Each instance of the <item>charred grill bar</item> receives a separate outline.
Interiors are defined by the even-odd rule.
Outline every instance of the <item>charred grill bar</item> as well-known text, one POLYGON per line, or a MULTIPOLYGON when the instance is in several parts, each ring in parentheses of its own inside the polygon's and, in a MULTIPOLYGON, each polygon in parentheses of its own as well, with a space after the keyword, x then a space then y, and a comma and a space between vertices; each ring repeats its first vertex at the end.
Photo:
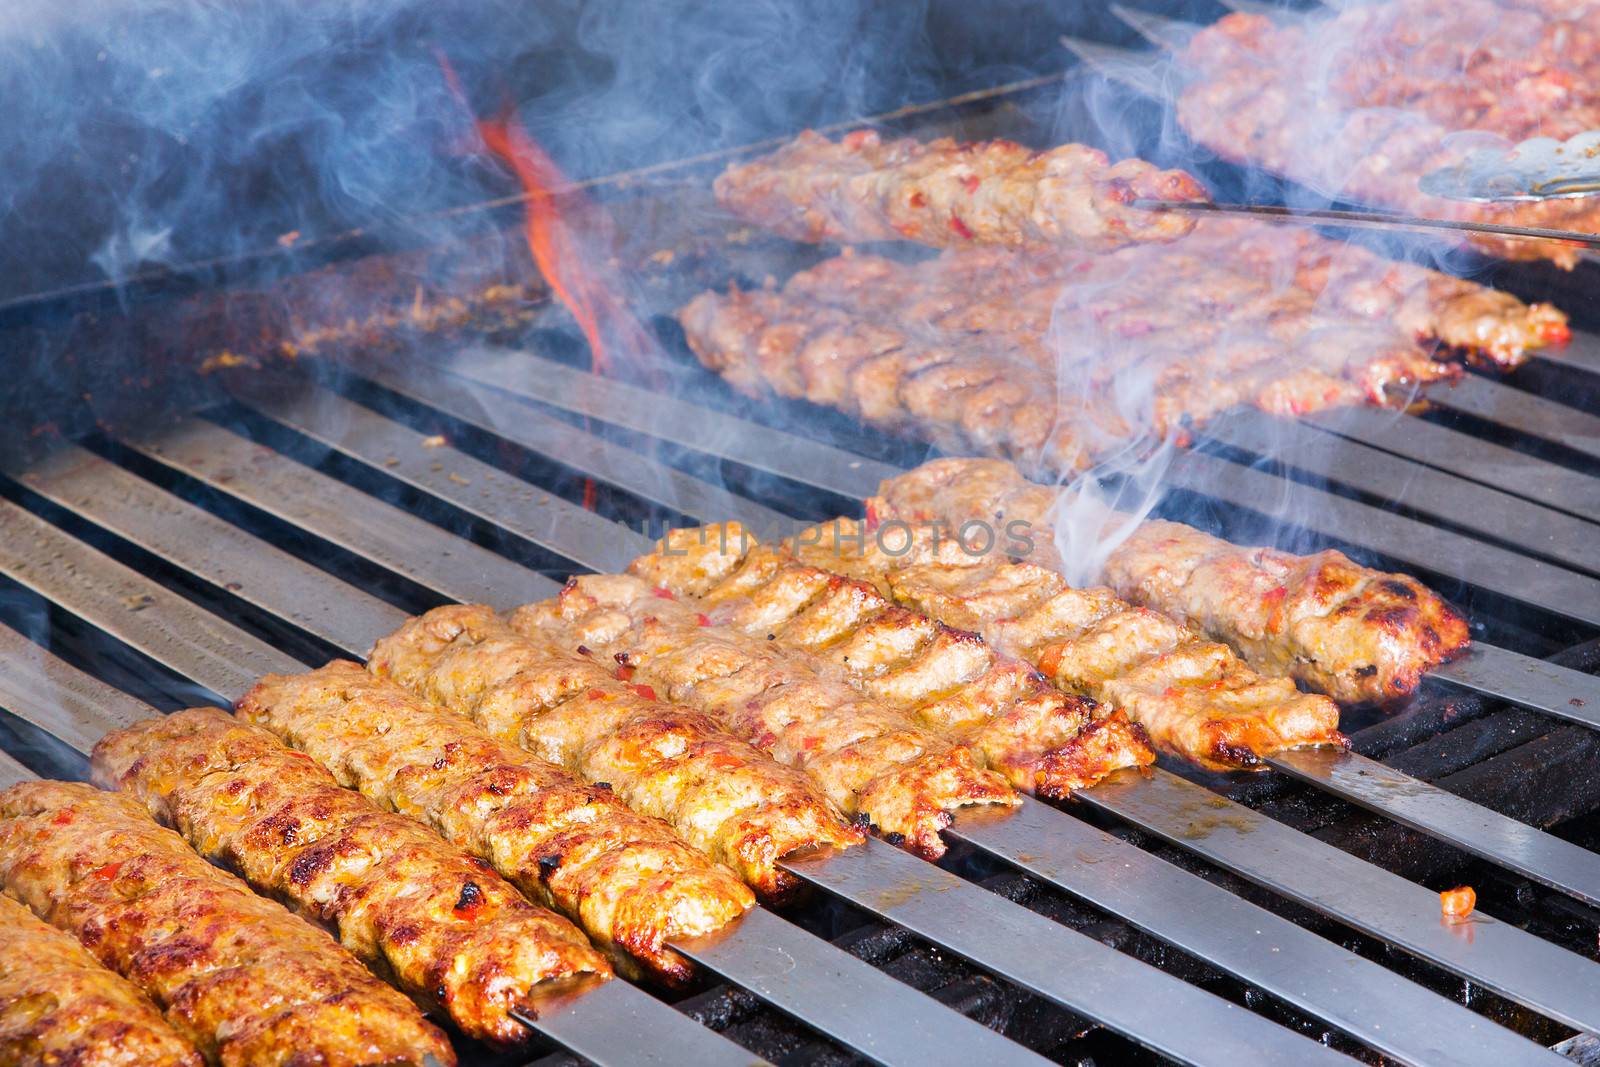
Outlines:
MULTIPOLYGON (((1600 1034, 1600 972, 1590 958, 1600 892, 1590 729, 1600 727, 1600 683, 1579 657, 1565 666, 1508 648, 1554 651, 1530 632, 1548 624, 1575 637, 1600 629, 1600 480, 1573 458, 1599 456, 1600 418, 1591 409, 1600 340, 1580 333, 1570 348, 1539 355, 1537 373, 1579 386, 1568 393, 1474 378, 1430 391, 1443 419, 1342 409, 1289 425, 1246 410, 1219 416, 1169 479, 1247 530, 1249 513, 1286 501, 1313 535, 1447 577, 1458 576, 1489 630, 1401 721, 1353 730, 1356 751, 1290 750, 1251 783, 1202 784, 1166 770, 1102 782, 1062 809, 1028 796, 1013 810, 961 813, 946 834, 955 859, 943 870, 876 840, 832 855, 783 862, 787 874, 814 887, 815 901, 753 911, 723 934, 671 945, 720 984, 677 1009, 622 979, 546 1003, 526 1023, 557 1046, 601 1064, 748 1062, 753 1054, 714 1032, 722 1000, 753 996, 782 1013, 776 1041, 748 1026, 750 1048, 775 1059, 798 1045, 822 1055, 914 1063, 1032 1060, 1033 1054, 903 983, 828 943, 840 909, 960 958, 980 1013, 1043 1049, 1084 1047, 1058 1024, 1029 1027, 1030 1014, 1111 1033, 1109 1059, 1142 1049, 1193 1064, 1339 1058, 1301 1036, 1327 1029, 1337 1050, 1417 1064, 1561 1061, 1541 1048, 1565 1031, 1600 1034), (1487 893, 1483 911, 1462 927, 1440 923, 1438 896, 1417 881, 1468 868, 1487 893), (1568 799, 1547 798, 1558 778, 1533 775, 1543 759, 1580 775, 1568 799), (990 888, 1045 910, 1044 894, 1070 902, 1053 921, 990 888), (1492 993, 1490 1018, 1461 1006, 1464 999, 1492 993), (1580 814, 1559 837, 1536 826, 1580 814)), ((507 608, 551 597, 573 567, 618 572, 652 543, 624 520, 660 515, 773 529, 833 515, 903 469, 903 450, 868 454, 813 409, 808 437, 658 391, 612 381, 525 351, 470 344, 346 379, 341 394, 318 388, 283 395, 240 382, 234 407, 158 430, 122 430, 16 470, 0 510, 0 575, 88 630, 74 646, 126 665, 130 649, 174 676, 232 700, 267 672, 298 672, 330 651, 359 657, 415 609, 445 599, 507 608), (610 497, 592 512, 561 497, 572 478, 594 479, 610 497), (335 458, 316 471, 301 462, 319 450, 335 458)), ((103 735, 152 715, 152 708, 0 627, 2 736, 32 762, 87 754, 103 735)), ((0 788, 33 773, 0 750, 0 788)), ((1172 47, 1182 27, 1139 21, 1172 47)))

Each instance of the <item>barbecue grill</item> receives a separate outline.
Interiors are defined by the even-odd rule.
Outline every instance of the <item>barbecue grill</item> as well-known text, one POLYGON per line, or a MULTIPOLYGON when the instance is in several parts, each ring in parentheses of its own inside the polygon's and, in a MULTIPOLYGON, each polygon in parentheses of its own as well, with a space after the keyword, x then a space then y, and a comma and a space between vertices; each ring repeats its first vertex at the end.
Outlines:
MULTIPOLYGON (((1478 376, 1429 392, 1427 412, 1331 411, 1291 425, 1241 410, 1218 420, 1171 464, 1165 509, 1237 539, 1335 547, 1425 576, 1469 612, 1476 644, 1398 715, 1347 715, 1352 752, 1291 751, 1260 775, 1225 777, 1179 768, 1123 773, 1061 805, 1028 799, 1014 812, 958 817, 946 859, 930 864, 882 843, 786 865, 810 891, 789 905, 754 910, 730 932, 677 946, 705 971, 697 987, 675 995, 618 981, 547 1004, 526 1019, 553 1063, 572 1055, 604 1065, 748 1061, 889 1062, 1312 1062, 1350 1056, 1414 1064, 1527 1063, 1591 1056, 1600 1026, 1600 677, 1600 351, 1600 335, 1582 333, 1505 382, 1478 376), (1442 922, 1436 891, 1461 882, 1475 886, 1481 906, 1466 923, 1442 922)), ((34 773, 82 778, 85 753, 103 733, 160 709, 236 699, 261 675, 363 654, 410 613, 449 600, 511 606, 552 595, 568 572, 620 570, 669 525, 736 519, 765 534, 848 511, 926 451, 800 404, 740 403, 691 360, 668 324, 657 330, 673 359, 642 384, 593 373, 560 308, 537 302, 506 337, 420 338, 384 356, 217 375, 203 406, 155 422, 130 419, 11 466, 0 506, 0 574, 5 575, 0 784, 34 773)), ((663 315, 707 278, 755 280, 776 261, 802 265, 808 252, 749 245, 732 227, 697 227, 629 253, 639 262, 694 261, 646 273, 646 300, 663 315)), ((972 136, 1029 136, 1027 101, 1059 79, 1039 79, 886 119, 921 135, 955 126, 972 136)), ((606 194, 618 218, 701 217, 694 182, 634 183, 606 194)))

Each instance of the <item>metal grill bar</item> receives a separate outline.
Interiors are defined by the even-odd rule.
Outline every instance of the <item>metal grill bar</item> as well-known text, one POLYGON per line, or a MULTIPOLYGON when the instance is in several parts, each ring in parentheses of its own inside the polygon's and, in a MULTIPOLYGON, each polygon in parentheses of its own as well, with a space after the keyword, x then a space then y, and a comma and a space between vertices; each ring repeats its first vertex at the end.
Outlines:
MULTIPOLYGON (((1383 498, 1401 500, 1407 508, 1433 516, 1561 564, 1600 574, 1600 527, 1443 472, 1426 470, 1398 457, 1351 440, 1253 411, 1242 411, 1207 428, 1206 435, 1213 440, 1383 498)), ((1535 460, 1528 459, 1521 476, 1536 480, 1535 460)))
POLYGON ((1459 578, 1505 597, 1594 626, 1600 626, 1600 579, 1589 577, 1372 506, 1280 479, 1264 472, 1203 453, 1185 452, 1175 457, 1166 475, 1169 484, 1251 511, 1273 514, 1276 509, 1302 517, 1314 529, 1337 532, 1342 539, 1429 571, 1438 572, 1444 560, 1455 568, 1446 577, 1459 578))
POLYGON ((1428 676, 1492 698, 1509 700, 1535 710, 1585 725, 1600 728, 1600 678, 1491 645, 1474 644, 1460 657, 1435 669, 1428 676))
POLYGON ((88 753, 103 735, 153 715, 152 709, 141 701, 71 666, 43 649, 12 628, 0 624, 0 658, 7 666, 0 674, 0 706, 22 715, 27 711, 27 720, 80 753, 88 753))
POLYGON ((1207 881, 1071 816, 1026 797, 1020 809, 1003 815, 976 813, 963 816, 947 835, 1000 856, 1043 881, 1067 887, 1094 904, 1337 1027, 1400 1062, 1412 1064, 1490 1062, 1503 1055, 1539 1055, 1481 1017, 1207 881))
POLYGON ((414 488, 449 501, 474 517, 492 522, 544 548, 561 553, 557 545, 577 542, 594 546, 607 568, 620 568, 637 553, 626 538, 618 538, 619 525, 597 515, 573 506, 454 448, 429 446, 425 435, 389 420, 376 412, 331 393, 319 389, 301 400, 260 403, 257 410, 336 452, 369 465, 414 488))
MULTIPOLYGON (((967 817, 953 835, 1027 869, 1047 881, 1122 916, 1181 946, 1196 951, 1237 976, 1324 1018, 1401 1060, 1428 1062, 1411 1027, 1399 1022, 1420 1017, 1412 1001, 1432 995, 1278 917, 1235 898, 1231 894, 1061 814, 1041 807, 1027 823, 970 824, 967 817), (1302 974, 1282 970, 1285 950, 1301 960, 1323 960, 1323 974, 1344 976, 1363 971, 1362 994, 1354 997, 1346 987, 1326 988, 1302 974), (1030 825, 1042 821, 1047 826, 1046 840, 1089 842, 1113 859, 1104 867, 1072 862, 1084 848, 1045 849, 1030 825), (1183 896, 1186 908, 1175 912, 1151 905, 1183 896), (1138 882, 1127 881, 1122 872, 1137 868, 1145 874, 1138 882), (1237 936, 1247 927, 1252 937, 1237 936)), ((84 500, 88 517, 186 567, 189 562, 160 548, 187 541, 137 529, 140 514, 161 509, 115 506, 123 491, 88 480, 74 486, 37 484, 41 492, 84 500), (116 514, 131 511, 132 521, 116 514)), ((327 498, 311 511, 334 518, 358 510, 364 494, 329 479, 320 479, 299 493, 327 498)), ((324 600, 311 618, 337 618, 340 603, 359 593, 319 580, 296 582, 324 600)), ((350 646, 363 639, 325 630, 317 632, 332 643, 350 646)), ((1464 1021, 1458 1033, 1477 1035, 1479 1049, 1496 1045, 1464 1021)), ((413 574, 421 584, 431 587, 425 562, 413 574)), ((454 536, 435 529, 431 538, 445 544, 454 536)), ((313 532, 339 538, 338 530, 313 528, 313 532)), ((194 530, 193 521, 179 524, 179 529, 194 530)), ((294 605, 298 615, 306 616, 305 605, 294 605)), ((1444 1018, 1455 1005, 1444 1001, 1444 1018)))
MULTIPOLYGON (((1333 907, 1306 884, 1293 866, 1298 863, 1338 869, 1355 884, 1365 884, 1368 871, 1376 870, 1358 859, 1275 823, 1282 836, 1283 851, 1254 872, 1261 881, 1319 910, 1364 929, 1386 930, 1386 924, 1394 923, 1398 941, 1419 948, 1422 955, 1460 973, 1468 974, 1497 989, 1516 985, 1524 977, 1538 978, 1543 972, 1520 963, 1511 965, 1511 973, 1501 973, 1502 962, 1487 954, 1447 942, 1417 940, 1404 915, 1398 918, 1388 913, 1395 899, 1340 898, 1333 907), (1431 954, 1444 952, 1442 959, 1431 954)), ((1254 812, 1158 771, 1155 778, 1167 784, 1168 790, 1194 790, 1187 803, 1205 803, 1211 810, 1208 818, 1218 818, 1217 809, 1225 813, 1235 811, 1260 819, 1254 812)), ((1566 990, 1546 982, 1512 996, 1541 1011, 1544 1004, 1556 1004, 1552 1015, 1574 1007, 1566 990)), ((1556 970, 1586 963, 1570 954, 1508 926, 1499 925, 1513 943, 1521 944, 1524 955, 1537 958, 1553 952, 1563 960, 1556 970)), ((1118 810, 1116 794, 1102 795, 1098 788, 1082 796, 1135 821, 1150 817, 1145 809, 1118 810)), ((1436 897, 1398 877, 1394 881, 1411 894, 1405 898, 1414 919, 1417 900, 1427 899, 1436 910, 1436 897)), ((1227 852, 1214 856, 1204 842, 1186 841, 1187 846, 1225 866, 1233 866, 1236 858, 1227 852)), ((1193 824, 1194 811, 1185 818, 1182 807, 1169 805, 1164 814, 1169 826, 1193 824)), ((574 543, 563 550, 563 554, 585 563, 586 547, 574 543)), ((1413 782, 1411 788, 1420 791, 1433 790, 1423 782, 1413 782)), ((1337 786, 1339 780, 1330 777, 1325 784, 1337 786)), ((1351 796, 1361 803, 1367 798, 1351 796)), ((1513 864, 1524 861, 1512 856, 1513 864)))
POLYGON ((897 468, 828 445, 624 383, 607 380, 525 352, 476 345, 453 353, 447 370, 515 396, 531 399, 801 483, 858 500, 876 492, 880 481, 903 472, 897 468))
POLYGON ((30 780, 37 777, 34 773, 9 754, 0 749, 0 791, 21 782, 30 780))
POLYGON ((1443 406, 1512 428, 1528 435, 1552 441, 1592 457, 1600 458, 1600 417, 1485 378, 1469 376, 1452 387, 1427 390, 1429 399, 1443 406))
MULTIPOLYGON (((326 494, 304 493, 306 483, 331 482, 331 478, 202 419, 183 419, 157 437, 124 439, 123 443, 217 491, 270 514, 279 499, 298 499, 302 524, 310 528, 321 525, 341 531, 340 548, 370 559, 398 574, 403 574, 419 538, 432 536, 435 526, 363 492, 339 503, 338 523, 326 511, 326 494)), ((539 598, 549 586, 545 579, 465 539, 458 539, 429 563, 431 570, 444 575, 462 600, 475 601, 521 589, 539 598)), ((425 462, 429 453, 418 438, 411 443, 411 453, 420 453, 418 462, 425 462)))
POLYGON ((1531 457, 1525 454, 1419 418, 1367 408, 1349 408, 1307 415, 1300 421, 1457 476, 1592 521, 1600 512, 1600 478, 1531 457))
POLYGON ((1082 800, 1128 820, 1249 879, 1356 928, 1433 961, 1512 1000, 1581 1030, 1600 1031, 1600 991, 1595 964, 1479 912, 1458 927, 1442 922, 1439 895, 1169 773, 1160 772, 1145 778, 1121 772, 1113 779, 1080 794, 1082 800))
POLYGON ((1441 789, 1426 784, 1358 754, 1316 747, 1286 752, 1268 761, 1275 767, 1360 804, 1384 816, 1448 842, 1472 854, 1506 866, 1538 882, 1562 890, 1590 904, 1600 904, 1600 855, 1441 789))
MULTIPOLYGON (((1041 1062, 1026 1050, 779 918, 770 915, 767 922, 725 930, 717 949, 700 949, 713 969, 803 1021, 822 1026, 831 1037, 871 1059, 890 1064, 970 1063, 976 1058, 1016 1062, 1041 1062), (773 968, 774 956, 823 964, 816 970, 773 968)), ((91 591, 97 585, 142 588, 136 622, 119 627, 118 639, 226 698, 240 696, 258 677, 207 655, 161 659, 162 634, 170 630, 205 631, 239 648, 253 659, 284 661, 275 671, 299 672, 306 667, 82 544, 9 503, 0 503, 0 535, 31 526, 43 526, 42 540, 49 541, 75 584, 34 589, 103 629, 103 607, 91 591)), ((651 998, 637 994, 655 1006, 650 1030, 631 1036, 634 1042, 661 1041, 661 1028, 685 1030, 685 1041, 705 1041, 687 1031, 704 1029, 651 998)), ((79 461, 74 469, 105 476, 105 487, 126 504, 141 495, 117 482, 140 480, 108 464, 79 461)), ((191 534, 217 534, 225 524, 189 505, 173 501, 191 534)), ((338 593, 336 603, 375 601, 353 588, 326 577, 322 583, 338 593)), ((240 560, 229 558, 241 545, 233 540, 219 542, 216 556, 228 570, 240 560)), ((50 718, 22 706, 13 710, 48 731, 50 718)), ((120 513, 137 525, 160 525, 160 520, 141 521, 136 506, 120 513)), ((0 571, 11 574, 12 560, 0 557, 0 571)), ((1194 1063, 1213 1062, 1199 1049, 1194 1063)), ((740 1063, 749 1063, 749 1054, 740 1050, 740 1063)), ((326 627, 328 614, 315 614, 326 627)), ((152 497, 161 492, 145 483, 152 497)), ((579 1034, 588 1044, 596 1035, 579 1034)), ((292 559, 290 569, 304 567, 292 559)))
POLYGON ((1575 333, 1571 341, 1564 347, 1540 350, 1536 357, 1551 363, 1600 375, 1600 336, 1584 333, 1575 333))
POLYGON ((419 571, 414 547, 437 538, 438 527, 363 492, 340 493, 344 484, 212 423, 188 418, 160 437, 124 439, 127 446, 217 491, 320 536, 354 554, 463 603, 492 602, 509 595, 538 599, 555 594, 559 585, 465 539, 450 537, 419 571))
POLYGON ((463 422, 499 436, 545 456, 558 457, 576 472, 613 484, 642 499, 691 514, 716 513, 763 530, 786 520, 782 513, 661 464, 641 468, 639 453, 578 429, 546 413, 512 401, 490 389, 423 370, 414 376, 385 372, 375 373, 371 379, 385 388, 416 403, 430 406, 463 422))
MULTIPOLYGON (((955 878, 938 891, 946 904, 969 899, 987 918, 984 938, 946 918, 919 916, 916 932, 1073 1010, 1085 1012, 1126 1035, 1188 1062, 1211 1063, 1218 1054, 1217 1032, 1239 1030, 1252 1042, 1298 1050, 1302 1039, 1087 938, 955 878), (1141 1001, 1185 1002, 1185 1025, 1176 1027, 1174 1017, 1157 1019, 1121 1004, 1112 993, 1129 985, 1142 987, 1141 1001), (1053 963, 1043 970, 1013 957, 1006 944, 1028 944, 1053 963), (1071 959, 1074 966, 1064 970, 1059 963, 1071 959)), ((217 568, 197 573, 213 582, 259 554, 258 549, 235 538, 217 537, 213 551, 188 555, 182 548, 197 532, 209 536, 222 521, 179 501, 165 508, 143 506, 137 498, 160 490, 98 458, 80 451, 57 478, 35 477, 29 483, 45 496, 76 499, 85 515, 178 565, 217 568), (179 522, 148 540, 149 527, 165 523, 148 517, 174 508, 179 522)), ((301 614, 325 640, 354 653, 366 648, 373 634, 353 628, 370 608, 346 618, 339 605, 372 598, 333 579, 295 583, 317 606, 301 614)), ((893 884, 880 883, 864 888, 852 881, 831 887, 860 908, 897 922, 890 905, 903 899, 911 886, 898 876, 893 884)), ((234 629, 185 602, 163 600, 141 613, 147 626, 234 629)), ((235 695, 251 684, 251 677, 214 675, 185 662, 164 664, 209 686, 235 695)), ((74 573, 126 572, 125 568, 81 545, 72 552, 74 573)), ((837 1003, 808 1015, 805 1002, 787 1009, 802 1018, 826 1021, 829 1033, 861 1050, 831 1014, 837 1003)), ((871 1015, 913 1022, 919 1013, 913 1008, 890 1009, 880 1000, 871 1015)), ((798 996, 787 984, 774 987, 762 972, 734 981, 798 996)), ((827 869, 810 866, 804 877, 827 885, 827 869)), ((724 965, 754 958, 741 951, 716 957, 724 965)), ((906 857, 912 868, 896 869, 892 860, 877 861, 886 871, 915 870, 925 865, 906 857)), ((150 653, 141 635, 117 635, 134 647, 150 653)), ((53 598, 76 611, 70 591, 57 590, 53 598)), ((260 644, 241 631, 233 631, 236 643, 260 644)), ((947 1035, 940 1039, 944 1047, 968 1047, 947 1035)), ((309 565, 291 559, 278 565, 309 570, 309 565)), ((856 978, 854 995, 864 996, 862 980, 856 978)), ((756 951, 770 958, 770 944, 756 951)), ((819 995, 809 982, 800 988, 819 995)), ((919 1023, 932 1036, 938 1031, 919 1023)))

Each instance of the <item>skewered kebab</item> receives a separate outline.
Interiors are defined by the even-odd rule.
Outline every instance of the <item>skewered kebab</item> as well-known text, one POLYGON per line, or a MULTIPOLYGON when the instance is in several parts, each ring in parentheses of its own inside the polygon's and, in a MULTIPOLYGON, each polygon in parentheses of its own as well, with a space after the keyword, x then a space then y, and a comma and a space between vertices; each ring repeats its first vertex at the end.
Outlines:
POLYGON ((683 843, 664 822, 635 814, 610 791, 585 784, 563 769, 495 739, 466 719, 428 704, 350 661, 337 661, 303 675, 268 675, 240 700, 235 715, 269 730, 331 772, 341 785, 356 789, 383 806, 421 820, 450 841, 487 862, 525 894, 573 918, 627 970, 635 957, 669 982, 688 978, 692 967, 667 942, 711 933, 734 921, 755 902, 752 893, 734 874, 683 843))
POLYGON ((666 820, 692 845, 736 870, 759 894, 778 898, 796 886, 794 877, 776 866, 783 857, 823 848, 857 845, 864 837, 807 777, 768 758, 703 714, 659 702, 648 685, 634 684, 586 655, 519 636, 485 605, 453 605, 433 609, 377 642, 368 665, 373 673, 470 719, 500 740, 515 744, 610 789, 633 810, 666 820))
MULTIPOLYGON (((1415 693, 1425 673, 1464 650, 1470 638, 1466 620, 1414 577, 1364 568, 1334 549, 1303 557, 1266 548, 1240 547, 1176 522, 1146 521, 1110 553, 1103 576, 1120 595, 1224 641, 1262 673, 1289 676, 1344 703, 1394 703, 1415 693)), ((1016 521, 1029 525, 1036 563, 1058 569, 1050 517, 1056 492, 1027 480, 1015 467, 999 461, 939 459, 884 483, 869 505, 869 515, 879 521, 939 522, 952 532, 971 520, 1000 525, 1016 521)))
POLYGON ((911 266, 872 256, 841 256, 796 275, 780 290, 701 294, 678 313, 696 357, 742 391, 804 398, 899 432, 921 432, 947 450, 994 454, 1057 473, 1081 469, 1144 432, 1184 439, 1190 428, 1237 404, 1250 404, 1275 415, 1296 416, 1335 406, 1405 402, 1416 385, 1459 377, 1458 354, 1501 367, 1515 367, 1534 349, 1570 337, 1563 314, 1443 274, 1393 262, 1308 234, 1231 221, 1206 223, 1181 242, 1102 255, 1041 257, 984 249, 963 251, 911 266))
MULTIPOLYGON (((659 551, 636 560, 632 569, 652 581, 681 585, 714 620, 769 631, 776 643, 819 654, 839 668, 850 685, 892 705, 935 716, 969 692, 981 701, 994 700, 989 676, 978 670, 969 650, 982 632, 994 664, 1014 664, 1013 655, 1039 668, 1028 676, 1101 701, 1096 726, 1115 723, 1120 733, 1131 716, 1156 747, 1215 769, 1255 766, 1264 755, 1303 744, 1340 744, 1337 707, 1325 698, 1299 693, 1287 679, 1261 679, 1224 646, 1202 641, 1181 625, 1118 601, 1105 590, 1079 593, 1042 567, 998 560, 984 569, 949 539, 913 532, 890 545, 850 519, 807 530, 786 545, 723 550, 723 546, 750 546, 747 536, 706 537, 698 530, 674 531, 659 551), (930 583, 941 596, 924 595, 930 583)), ((1150 761, 1123 742, 1101 750, 1089 765, 1101 776, 1118 767, 1150 761)))
POLYGON ((468 857, 412 820, 387 811, 338 784, 309 758, 286 747, 268 730, 241 722, 217 708, 198 708, 144 721, 106 736, 95 747, 91 762, 96 783, 134 795, 160 821, 177 829, 201 855, 238 872, 248 883, 335 930, 344 946, 426 1008, 444 1013, 464 1034, 507 1047, 525 1041, 530 1031, 509 1013, 533 1007, 535 995, 570 987, 585 977, 608 978, 611 969, 576 927, 529 902, 481 861, 468 857))
POLYGON ((419 1067, 457 1062, 448 1041, 405 996, 385 985, 327 935, 203 860, 175 833, 157 825, 136 800, 78 783, 33 781, 0 792, 0 886, 53 925, 74 935, 103 963, 132 982, 163 1009, 169 1021, 213 1063, 231 1067, 287 1067, 312 1062, 329 1067, 419 1067))
POLYGON ((1054 245, 1101 251, 1139 242, 1171 240, 1188 232, 1193 223, 1183 218, 1142 211, 1128 206, 1134 199, 1204 200, 1207 194, 1197 180, 1180 170, 1161 171, 1147 162, 1131 158, 1114 164, 1098 149, 1070 143, 1041 153, 1003 139, 966 145, 945 137, 926 143, 906 138, 884 142, 875 131, 864 129, 847 134, 835 143, 810 130, 768 156, 727 168, 714 183, 718 202, 739 216, 795 240, 854 242, 909 240, 940 247, 967 244, 1054 245))
POLYGON ((857 633, 872 591, 757 548, 740 579, 725 589, 715 583, 745 557, 743 530, 731 526, 678 532, 665 551, 636 559, 629 575, 575 577, 556 599, 516 610, 511 622, 521 633, 596 649, 665 688, 669 698, 701 706, 775 756, 822 781, 843 807, 868 821, 890 841, 931 857, 944 850, 938 834, 958 808, 970 805, 1014 803, 1000 776, 1016 787, 1058 797, 1093 784, 1115 769, 1151 762, 1141 733, 1119 715, 1096 718, 1092 705, 1054 693, 1036 674, 986 648, 981 640, 903 611, 857 633), (901 669, 862 689, 848 683, 848 662, 875 647, 904 648, 901 669), (781 631, 778 621, 808 606, 815 608, 781 631), (810 635, 800 648, 780 636, 783 632, 810 635), (825 644, 834 650, 825 658, 811 652, 825 644), (722 597, 699 596, 715 587, 722 597))
MULTIPOLYGON (((1600 33, 1592 20, 1549 0, 1537 11, 1519 11, 1485 0, 1391 0, 1385 3, 1345 6, 1321 16, 1279 22, 1263 15, 1235 13, 1198 32, 1178 58, 1184 75, 1176 116, 1190 136, 1227 159, 1260 166, 1327 191, 1427 217, 1483 221, 1600 234, 1600 199, 1575 199, 1509 204, 1469 204, 1427 195, 1417 188, 1422 175, 1459 161, 1489 133, 1514 143, 1536 136, 1564 140, 1600 125, 1600 33)), ((1582 250, 1567 244, 1473 235, 1472 246, 1509 259, 1547 259, 1570 269, 1582 250)))
POLYGON ((204 1062, 193 1046, 165 1021, 158 1009, 131 984, 103 966, 71 936, 40 921, 26 907, 0 895, 0 1025, 0 1063, 10 1067, 200 1067, 204 1062))

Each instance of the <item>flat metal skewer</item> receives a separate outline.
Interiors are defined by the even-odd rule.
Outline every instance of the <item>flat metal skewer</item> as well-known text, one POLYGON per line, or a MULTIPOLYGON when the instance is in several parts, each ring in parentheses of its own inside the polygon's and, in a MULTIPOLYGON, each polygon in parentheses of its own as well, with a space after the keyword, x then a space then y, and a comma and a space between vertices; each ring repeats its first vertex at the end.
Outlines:
MULTIPOLYGON (((1470 813, 1474 814, 1474 819, 1482 819, 1483 816, 1489 816, 1493 817, 1493 813, 1489 813, 1484 809, 1480 808, 1476 805, 1470 805, 1469 801, 1462 801, 1457 798, 1453 798, 1462 805, 1466 805, 1469 809, 1470 813)), ((1314 857, 1323 856, 1323 853, 1318 853, 1317 849, 1325 849, 1327 848, 1311 838, 1301 838, 1305 848, 1313 849, 1309 852, 1314 857)), ((1413 782, 1410 783, 1414 790, 1418 790, 1425 793, 1429 792, 1442 793, 1444 790, 1438 790, 1422 782, 1413 782)), ((1434 818, 1430 823, 1430 827, 1434 827, 1434 829, 1441 829, 1450 830, 1451 828, 1446 820, 1434 818)), ((1066 888, 1075 893, 1083 894, 1083 896, 1089 896, 1094 900, 1093 893, 1084 893, 1078 886, 1071 883, 1061 883, 1062 888, 1066 888)), ((1231 802, 1222 799, 1202 790, 1202 794, 1206 797, 1211 797, 1211 800, 1216 801, 1222 805, 1229 806, 1231 802)), ((1345 856, 1335 862, 1349 862, 1359 869, 1363 866, 1359 861, 1355 861, 1354 857, 1345 856)), ((571 546, 568 550, 569 555, 577 555, 581 559, 584 552, 584 549, 574 549, 571 546)), ((280 506, 293 508, 293 502, 289 501, 280 501, 280 506)), ((1000 854, 1000 856, 1006 856, 1006 849, 1002 847, 995 849, 995 853, 1000 854)), ((979 845, 984 846, 984 841, 980 838, 973 838, 974 843, 979 843, 979 845)), ((1552 838, 1555 848, 1563 848, 1563 843, 1559 843, 1552 838)), ((1578 885, 1585 887, 1580 891, 1587 891, 1587 883, 1583 883, 1579 881, 1578 885)), ((1010 850, 1014 853, 1022 854, 1022 849, 1014 848, 1010 850)), ((418 581, 423 581, 426 585, 426 576, 418 576, 418 581)), ((1552 864, 1553 869, 1562 870, 1559 864, 1552 864)), ((327 509, 337 515, 341 509, 327 509)), ((1563 854, 1563 859, 1572 859, 1568 854, 1563 854)), ((1339 782, 1334 782, 1330 787, 1336 787, 1339 782)), ((367 458, 369 463, 374 460, 371 458, 367 458)), ((1353 792, 1351 798, 1357 798, 1353 792)), ((1573 849, 1573 851, 1581 851, 1581 849, 1573 849)), ((1443 793, 1447 798, 1449 793, 1443 793)), ((1565 846, 1565 848, 1571 849, 1571 846, 1565 846)), ((1296 837, 1302 837, 1302 835, 1296 835, 1296 837)), ((445 592, 445 590, 440 590, 440 592, 445 592)))
POLYGON ((1389 231, 1400 230, 1424 232, 1483 233, 1521 239, 1551 241, 1600 249, 1600 235, 1561 230, 1486 222, 1428 218, 1391 213, 1335 209, 1306 209, 1279 205, 1173 201, 1140 198, 1132 201, 1131 206, 1145 210, 1246 217, 1291 224, 1335 226, 1389 231))

